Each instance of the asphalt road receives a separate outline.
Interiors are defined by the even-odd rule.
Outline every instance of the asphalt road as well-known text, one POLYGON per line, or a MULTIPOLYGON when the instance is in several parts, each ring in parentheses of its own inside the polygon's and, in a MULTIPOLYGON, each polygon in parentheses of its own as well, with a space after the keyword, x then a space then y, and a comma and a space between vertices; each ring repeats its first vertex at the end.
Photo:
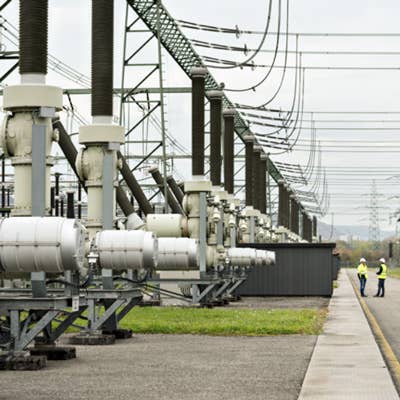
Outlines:
POLYGON ((370 271, 365 293, 369 296, 365 300, 380 326, 385 336, 399 361, 400 359, 400 280, 398 279, 389 277, 385 285, 386 289, 384 298, 379 298, 373 297, 377 291, 378 280, 374 272, 370 271))
POLYGON ((78 358, 74 360, 54 362, 50 362, 45 370, 33 372, 0 372, 0 400, 6 400, 117 400, 139 399, 144 400, 182 399, 233 400, 293 400, 297 399, 316 340, 315 336, 235 337, 220 337, 181 335, 137 335, 133 338, 111 346, 77 347, 78 358))

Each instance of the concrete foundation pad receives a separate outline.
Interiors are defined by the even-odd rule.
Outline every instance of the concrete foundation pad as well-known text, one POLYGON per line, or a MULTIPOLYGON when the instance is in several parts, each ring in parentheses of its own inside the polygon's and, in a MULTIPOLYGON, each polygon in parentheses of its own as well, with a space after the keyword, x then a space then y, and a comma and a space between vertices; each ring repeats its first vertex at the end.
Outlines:
POLYGON ((241 296, 239 295, 230 295, 226 297, 225 297, 228 301, 229 302, 237 302, 242 300, 241 296))
POLYGON ((46 367, 47 363, 47 358, 44 356, 34 356, 22 355, 19 356, 0 357, 0 370, 21 371, 34 371, 42 369, 46 367))
POLYGON ((69 344, 78 345, 86 345, 90 346, 95 345, 111 345, 115 343, 115 341, 116 337, 114 335, 96 334, 79 334, 68 339, 69 344))
POLYGON ((43 345, 39 345, 29 349, 31 356, 45 356, 49 360, 68 360, 76 358, 76 348, 71 346, 63 346, 43 345))
POLYGON ((159 300, 145 300, 147 301, 143 301, 140 303, 139 304, 140 307, 148 307, 157 306, 161 306, 161 301, 159 300))
POLYGON ((209 305, 217 307, 221 307, 227 305, 229 302, 227 300, 223 299, 214 299, 208 303, 210 304, 209 305))
POLYGON ((109 331, 102 331, 102 334, 105 335, 111 335, 115 337, 115 339, 120 339, 118 340, 124 339, 128 339, 132 337, 133 331, 129 329, 115 329, 117 330, 109 331))

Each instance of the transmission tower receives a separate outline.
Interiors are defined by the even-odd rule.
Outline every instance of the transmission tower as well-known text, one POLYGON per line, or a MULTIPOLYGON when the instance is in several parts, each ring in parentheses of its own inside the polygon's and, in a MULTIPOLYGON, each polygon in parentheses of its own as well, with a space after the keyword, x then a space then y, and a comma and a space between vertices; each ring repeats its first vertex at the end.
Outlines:
POLYGON ((370 196, 370 204, 369 208, 370 210, 369 233, 369 241, 372 241, 374 243, 374 247, 378 247, 378 244, 380 240, 379 214, 378 197, 377 189, 375 180, 372 181, 370 196))

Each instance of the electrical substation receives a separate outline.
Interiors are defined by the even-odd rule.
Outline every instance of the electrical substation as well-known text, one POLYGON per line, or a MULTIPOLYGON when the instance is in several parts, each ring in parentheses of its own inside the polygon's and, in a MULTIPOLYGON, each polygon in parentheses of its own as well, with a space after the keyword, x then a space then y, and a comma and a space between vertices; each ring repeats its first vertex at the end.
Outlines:
MULTIPOLYGON (((158 52, 163 46, 182 68, 190 80, 192 126, 191 139, 191 178, 181 182, 167 169, 166 143, 167 139, 163 111, 162 64, 155 64, 152 74, 159 73, 161 86, 145 90, 146 76, 134 87, 122 87, 118 93, 122 113, 135 106, 143 108, 140 98, 143 93, 161 110, 160 139, 159 145, 138 163, 146 165, 155 187, 162 197, 149 196, 149 189, 141 186, 132 167, 130 142, 140 124, 152 117, 152 107, 133 127, 114 123, 114 14, 113 0, 92 0, 91 86, 84 90, 91 98, 91 123, 80 125, 77 144, 60 119, 66 101, 74 92, 48 83, 48 0, 20 0, 19 29, 14 31, 19 40, 18 51, 5 55, 16 60, 21 83, 3 86, 4 117, 1 132, 2 161, 3 165, 2 210, 4 217, 0 226, 0 250, 2 287, 0 293, 1 367, 8 369, 31 369, 44 367, 47 359, 68 359, 76 356, 75 347, 55 344, 67 329, 83 318, 85 323, 80 332, 69 341, 74 344, 109 344, 132 335, 132 331, 119 328, 119 323, 130 310, 144 301, 144 289, 151 294, 147 302, 159 304, 169 297, 194 305, 213 306, 240 300, 240 288, 253 272, 279 268, 275 261, 276 251, 268 245, 286 243, 285 251, 291 252, 291 244, 302 247, 317 241, 317 223, 267 154, 226 94, 207 69, 174 20, 159 1, 128 1, 126 7, 127 25, 125 31, 124 69, 133 68, 135 58, 146 42, 131 54, 127 53, 127 43, 140 21, 158 44, 158 52), (238 143, 244 145, 245 201, 240 201, 235 192, 235 149, 238 143), (54 172, 54 149, 56 145, 72 177, 64 183, 61 171, 54 172), (271 179, 278 186, 277 221, 271 215, 271 179), (209 130, 209 163, 206 163, 206 126, 209 130), (210 123, 205 122, 206 101, 209 108, 210 123), (154 159, 161 159, 160 165, 149 163, 154 159), (130 23, 132 11, 138 16, 130 23)), ((332 259, 328 257, 324 283, 331 287, 333 268, 332 259)), ((123 72, 123 85, 128 83, 128 72, 123 72)), ((307 293, 331 295, 330 288, 327 293, 307 293)))

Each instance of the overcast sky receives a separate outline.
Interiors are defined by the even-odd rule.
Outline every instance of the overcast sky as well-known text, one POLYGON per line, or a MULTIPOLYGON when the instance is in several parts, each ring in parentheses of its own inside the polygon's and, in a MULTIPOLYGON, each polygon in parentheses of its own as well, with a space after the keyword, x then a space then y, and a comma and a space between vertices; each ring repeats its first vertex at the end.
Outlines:
MULTIPOLYGON (((303 67, 325 66, 398 67, 398 70, 363 71, 359 70, 305 70, 305 111, 346 111, 399 112, 399 114, 315 114, 317 137, 323 148, 322 162, 328 171, 329 190, 331 197, 329 215, 323 220, 329 223, 333 212, 336 225, 368 225, 369 212, 368 208, 372 179, 376 179, 379 196, 381 229, 394 229, 394 218, 391 222, 388 215, 397 209, 399 200, 391 197, 399 194, 399 181, 392 177, 400 166, 398 130, 384 130, 376 128, 400 128, 400 55, 304 55, 303 67), (355 120, 359 122, 321 122, 322 120, 343 121, 355 120), (348 128, 369 128, 364 131, 348 128), (378 122, 364 122, 371 119, 378 122), (336 128, 330 130, 320 128, 336 128)), ((290 32, 398 33, 398 17, 400 13, 400 2, 395 0, 336 0, 290 0, 290 32)), ((49 53, 90 77, 90 1, 74 0, 50 0, 49 53)), ((193 0, 164 0, 163 2, 173 17, 204 24, 263 31, 265 25, 268 3, 264 0, 204 0, 200 3, 193 0)), ((299 37, 299 46, 302 51, 400 51, 400 37, 299 37)), ((180 94, 167 97, 167 127, 170 134, 190 149, 190 96, 180 94)), ((264 68, 247 69, 231 71, 211 70, 217 81, 222 82, 229 88, 239 88, 251 86, 265 75, 264 68)), ((244 35, 240 37, 218 33, 210 33, 183 29, 188 37, 211 42, 253 48, 257 46, 261 37, 257 35, 244 35)), ((276 69, 264 85, 253 92, 227 94, 233 101, 257 106, 267 100, 278 84, 282 70, 276 69)), ((115 0, 116 13, 115 34, 115 87, 120 85, 125 5, 124 0, 115 0)), ((274 160, 306 165, 309 155, 306 146, 311 134, 307 128, 300 137, 298 150, 294 150, 290 155, 274 156, 274 160)), ((168 55, 164 54, 165 72, 165 86, 189 86, 190 82, 168 55)), ((290 107, 293 91, 294 71, 289 69, 281 92, 271 106, 285 110, 290 107)), ((228 59, 241 60, 245 58, 244 54, 197 48, 200 54, 228 59)), ((90 119, 89 98, 80 96, 73 99, 80 112, 90 119)), ((2 14, 13 24, 18 25, 17 12, 18 1, 14 1, 2 14)), ((48 82, 65 87, 78 86, 50 71, 48 82)), ((189 163, 177 162, 177 174, 182 177, 189 177, 189 163)), ((270 64, 272 56, 269 52, 255 57, 255 64, 270 64)), ((271 30, 276 31, 278 0, 273 0, 271 30)), ((156 47, 144 51, 143 59, 156 59, 156 47)), ((131 34, 129 47, 138 44, 143 36, 131 34)), ((274 49, 275 36, 269 36, 264 48, 274 49)), ((135 82, 135 73, 130 71, 127 78, 129 86, 135 82)), ((17 82, 18 74, 12 74, 5 83, 17 82)), ((295 50, 295 37, 290 37, 289 50, 295 50)), ((262 127, 252 127, 255 132, 268 132, 262 127)), ((283 53, 278 56, 277 65, 283 65, 283 53)), ((292 54, 287 64, 294 66, 295 60, 292 54)), ((309 121, 312 115, 306 113, 304 120, 309 121)), ((286 14, 286 0, 282 0, 283 9, 286 14)), ((309 122, 304 122, 304 126, 309 127, 309 122)), ((284 49, 283 38, 280 49, 284 49)), ((6 62, 0 68, 6 68, 6 62)))

